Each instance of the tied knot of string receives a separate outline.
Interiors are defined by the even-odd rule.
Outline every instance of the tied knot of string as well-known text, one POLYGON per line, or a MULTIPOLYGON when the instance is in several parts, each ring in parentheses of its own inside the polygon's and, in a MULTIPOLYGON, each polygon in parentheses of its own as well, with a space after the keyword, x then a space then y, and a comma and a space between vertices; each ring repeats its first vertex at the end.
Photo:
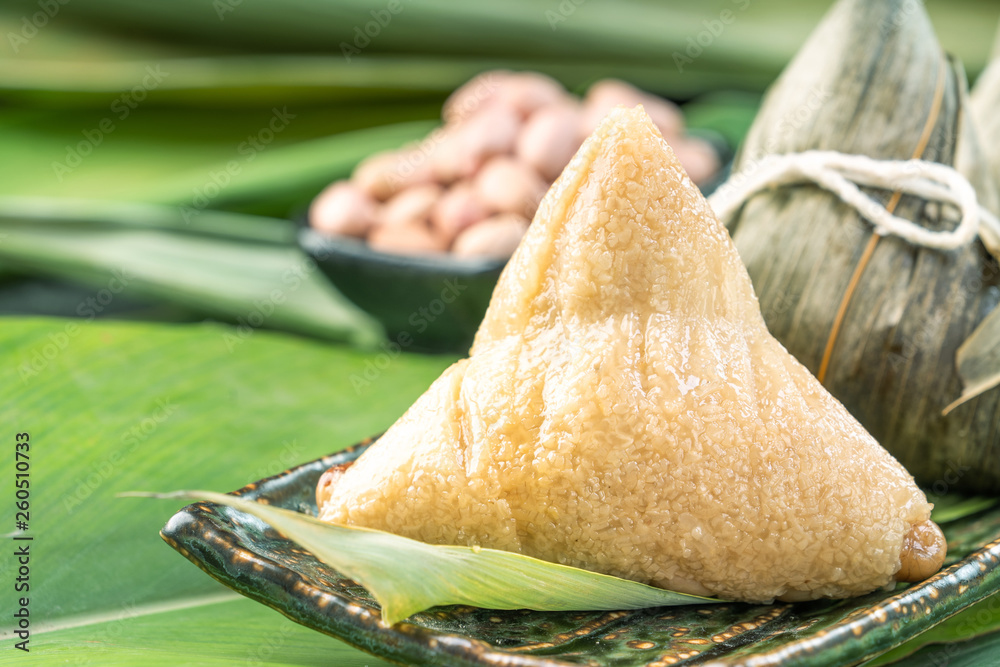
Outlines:
POLYGON ((798 153, 769 155, 755 163, 753 167, 732 177, 708 199, 723 224, 733 217, 746 201, 758 192, 800 182, 812 182, 831 192, 872 223, 877 234, 898 236, 914 245, 941 250, 952 250, 966 245, 981 234, 981 224, 995 237, 1000 235, 1000 221, 978 203, 975 190, 966 178, 951 166, 919 159, 901 160, 876 160, 866 156, 845 154, 834 151, 812 150, 798 153), (917 196, 926 200, 954 206, 961 214, 959 224, 952 230, 931 230, 893 214, 885 206, 862 191, 859 185, 917 196))

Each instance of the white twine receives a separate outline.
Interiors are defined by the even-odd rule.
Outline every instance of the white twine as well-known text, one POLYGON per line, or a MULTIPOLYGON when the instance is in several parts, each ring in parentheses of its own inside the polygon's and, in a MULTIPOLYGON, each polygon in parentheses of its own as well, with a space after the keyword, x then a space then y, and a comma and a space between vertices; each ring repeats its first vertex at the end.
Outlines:
POLYGON ((995 235, 1000 233, 1000 221, 978 203, 974 188, 962 174, 950 166, 918 159, 894 161, 828 151, 813 150, 791 154, 769 155, 755 163, 754 169, 735 175, 709 198, 709 202, 724 224, 755 194, 763 190, 805 181, 810 181, 833 193, 873 224, 876 234, 895 235, 915 245, 942 250, 952 250, 970 243, 980 232, 980 224, 985 225, 995 235), (934 231, 892 214, 884 206, 861 191, 859 185, 901 192, 952 205, 959 209, 962 218, 955 229, 934 231))

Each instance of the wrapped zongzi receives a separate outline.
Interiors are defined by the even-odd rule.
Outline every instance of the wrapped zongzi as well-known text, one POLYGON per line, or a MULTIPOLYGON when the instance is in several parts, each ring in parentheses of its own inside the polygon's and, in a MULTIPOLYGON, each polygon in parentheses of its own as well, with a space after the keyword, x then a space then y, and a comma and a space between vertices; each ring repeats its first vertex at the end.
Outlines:
MULTIPOLYGON (((949 491, 996 491, 1000 486, 1000 391, 986 392, 942 414, 963 392, 955 353, 1000 300, 997 263, 979 240, 949 251, 924 248, 897 237, 878 235, 859 213, 813 183, 765 191, 751 198, 730 223, 730 230, 751 277, 769 329, 917 479, 937 494, 949 491)), ((968 175, 984 206, 995 201, 996 191, 968 123, 964 72, 943 54, 921 4, 903 0, 839 0, 769 92, 741 150, 732 183, 755 169, 764 156, 821 149, 885 160, 919 159, 957 166, 968 175)), ((868 191, 896 215, 931 230, 955 228, 955 214, 937 203, 888 191, 868 191)))

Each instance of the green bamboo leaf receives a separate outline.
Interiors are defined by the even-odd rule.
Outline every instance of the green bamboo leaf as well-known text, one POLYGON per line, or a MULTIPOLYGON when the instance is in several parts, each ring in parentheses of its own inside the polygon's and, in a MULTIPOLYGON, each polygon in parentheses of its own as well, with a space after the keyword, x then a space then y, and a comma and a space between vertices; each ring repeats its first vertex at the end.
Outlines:
POLYGON ((391 625, 429 607, 458 604, 494 609, 528 609, 544 611, 618 610, 690 604, 713 604, 721 600, 673 592, 632 581, 545 561, 506 551, 474 547, 432 545, 382 531, 328 523, 307 515, 246 500, 235 496, 200 490, 161 494, 131 493, 121 494, 127 496, 205 500, 232 507, 257 517, 314 554, 318 559, 352 578, 367 588, 381 605, 383 620, 391 625))
MULTIPOLYGON (((307 202, 333 180, 347 177, 356 164, 366 157, 381 151, 398 148, 408 142, 421 140, 437 125, 438 121, 418 120, 357 130, 300 142, 263 151, 251 161, 242 165, 240 173, 210 202, 211 208, 224 208, 249 202, 259 207, 263 204, 276 214, 287 214, 291 203, 307 202)), ((215 165, 203 166, 165 180, 147 192, 149 200, 191 207, 198 189, 204 189, 210 174, 225 172, 226 161, 215 165)))
POLYGON ((257 55, 252 56, 88 62, 0 58, 0 91, 6 97, 43 106, 107 107, 109 94, 119 94, 141 81, 148 67, 159 67, 170 73, 144 107, 168 104, 230 109, 237 102, 262 105, 272 104, 278 89, 284 104, 347 104, 366 101, 398 102, 443 97, 479 72, 492 69, 536 70, 557 78, 573 89, 605 76, 623 77, 653 91, 682 98, 740 84, 762 89, 774 76, 744 69, 745 62, 732 62, 725 68, 707 68, 696 77, 664 69, 661 62, 613 63, 588 56, 568 62, 564 59, 543 59, 506 55, 461 58, 408 54, 404 57, 383 54, 363 55, 348 62, 341 56, 305 55, 257 55))
MULTIPOLYGON (((111 613, 87 615, 40 624, 32 630, 29 659, 20 663, 38 667, 72 664, 106 667, 176 667, 181 664, 202 667, 231 667, 235 665, 266 665, 270 667, 302 667, 306 665, 335 665, 339 667, 391 667, 392 663, 376 658, 307 628, 278 617, 271 609, 231 592, 147 605, 123 605, 111 613)), ((0 664, 18 664, 8 651, 8 663, 0 657, 0 664)))
POLYGON ((425 136, 438 121, 441 97, 413 102, 398 99, 390 103, 349 104, 333 109, 312 103, 268 104, 262 107, 218 108, 159 108, 145 103, 123 120, 109 108, 115 98, 106 93, 102 108, 78 109, 69 100, 59 111, 20 107, 0 109, 0 141, 7 159, 0 166, 0 193, 14 195, 58 196, 219 208, 234 198, 267 202, 275 215, 288 215, 291 203, 286 193, 291 185, 299 198, 304 192, 306 202, 327 183, 348 173, 355 163, 373 152, 390 149, 425 136), (275 110, 295 117, 267 144, 251 145, 275 114, 275 110), (111 132, 98 131, 101 124, 113 123, 111 132))
MULTIPOLYGON (((402 3, 393 16, 384 0, 265 0, 207 3, 196 0, 176 0, 167 7, 141 0, 103 0, 65 5, 55 25, 72 24, 72 19, 83 18, 93 25, 137 29, 188 44, 197 43, 216 49, 298 52, 332 52, 352 65, 369 52, 451 53, 458 56, 523 54, 536 60, 594 58, 599 61, 658 63, 666 76, 698 80, 703 74, 728 68, 744 70, 740 74, 771 75, 793 54, 828 3, 782 1, 765 3, 745 1, 704 3, 688 0, 666 3, 635 1, 607 3, 568 3, 513 0, 502 3, 455 3, 448 0, 425 0, 420 3, 402 3), (693 55, 682 71, 675 65, 674 52, 693 55)), ((996 19, 995 10, 989 3, 955 3, 942 0, 927 0, 947 51, 954 52, 975 71, 982 67, 989 50, 996 19)))
MULTIPOLYGON (((73 280, 94 285, 95 300, 110 300, 123 291, 183 305, 209 317, 242 325, 235 335, 227 338, 231 352, 258 328, 285 330, 331 340, 346 341, 369 348, 381 339, 378 326, 325 282, 313 263, 295 248, 175 235, 156 231, 100 232, 63 231, 57 236, 37 230, 4 228, 0 256, 6 265, 30 272, 73 280)), ((75 314, 92 318, 102 309, 82 301, 75 314)))
POLYGON ((993 507, 1000 503, 1000 498, 980 496, 965 496, 958 494, 935 495, 932 491, 928 493, 928 500, 934 504, 931 519, 940 525, 964 518, 993 507))
MULTIPOLYGON (((370 0, 349 0, 333 3, 316 0, 295 0, 290 4, 265 1, 212 5, 190 0, 171 3, 171 12, 132 0, 107 0, 63 7, 62 16, 85 19, 107 25, 141 25, 150 32, 183 34, 189 39, 280 51, 333 51, 355 63, 363 50, 434 52, 501 55, 517 50, 533 57, 554 58, 593 57, 623 61, 669 62, 671 49, 686 46, 685 38, 706 28, 700 23, 711 15, 690 1, 680 8, 646 2, 600 3, 567 9, 520 0, 503 3, 454 3, 447 0, 427 0, 418 4, 403 5, 393 17, 382 3, 370 0), (364 38, 365 24, 373 20, 371 12, 383 12, 375 38, 364 38), (357 32, 364 39, 357 48, 357 32), (341 44, 355 47, 354 53, 341 44)), ((718 41, 703 60, 715 60, 739 50, 747 63, 774 65, 796 47, 798 35, 780 33, 765 41, 745 27, 718 41)), ((785 11, 783 26, 806 27, 811 16, 785 11)), ((740 3, 745 9, 753 5, 740 3)))
MULTIPOLYGON (((8 399, 0 403, 0 422, 31 434, 31 532, 34 536, 30 598, 32 625, 31 653, 19 662, 10 638, 14 598, 3 603, 5 619, 0 619, 0 665, 146 665, 330 664, 360 667, 384 664, 335 640, 295 624, 252 600, 189 607, 228 591, 168 548, 150 527, 163 525, 173 512, 167 503, 120 501, 114 494, 136 488, 218 487, 231 489, 326 454, 388 427, 455 358, 400 354, 369 386, 356 391, 350 377, 363 374, 378 355, 296 336, 260 331, 229 352, 224 341, 237 328, 217 324, 169 325, 46 318, 3 318, 0 324, 0 384, 8 388, 8 399)), ((0 535, 14 529, 15 508, 9 501, 0 508, 0 535)), ((13 582, 16 559, 0 557, 0 580, 13 582)), ((13 481, 16 462, 11 454, 0 461, 0 476, 13 481)))
MULTIPOLYGON (((7 266, 31 273, 54 276, 94 285, 99 297, 106 301, 123 292, 156 298, 190 308, 206 316, 243 325, 238 336, 228 338, 232 350, 257 328, 278 329, 371 347, 381 339, 380 327, 332 287, 319 271, 316 264, 291 244, 295 229, 289 221, 207 210, 193 213, 184 209, 125 203, 0 197, 0 259, 7 266)), ((100 305, 82 303, 76 314, 89 318, 102 311, 100 305)))
POLYGON ((287 220, 208 210, 204 211, 190 211, 181 208, 126 202, 65 198, 6 196, 0 195, 0 224, 15 228, 21 226, 40 231, 48 227, 53 232, 60 230, 93 231, 126 230, 155 230, 199 234, 232 240, 287 245, 293 244, 295 236, 294 224, 287 220))

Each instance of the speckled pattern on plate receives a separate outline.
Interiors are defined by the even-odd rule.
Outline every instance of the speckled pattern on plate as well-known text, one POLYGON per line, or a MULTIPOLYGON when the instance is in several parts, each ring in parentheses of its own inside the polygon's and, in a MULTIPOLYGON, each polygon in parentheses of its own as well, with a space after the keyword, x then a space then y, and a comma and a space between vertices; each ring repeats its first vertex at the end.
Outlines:
MULTIPOLYGON (((587 666, 632 667, 694 664, 736 666, 856 664, 900 644, 1000 588, 1000 540, 983 543, 1000 535, 1000 507, 944 526, 949 542, 949 566, 927 581, 849 600, 767 605, 729 604, 612 612, 547 612, 486 610, 467 607, 442 607, 419 613, 391 628, 381 622, 378 605, 364 588, 327 567, 256 518, 230 508, 199 501, 177 512, 160 533, 165 541, 214 578, 242 594, 271 607, 299 623, 341 639, 375 655, 404 664, 462 666, 545 667, 587 666)), ((316 515, 314 488, 321 473, 332 465, 354 461, 370 444, 371 440, 249 485, 232 494, 316 515)))

